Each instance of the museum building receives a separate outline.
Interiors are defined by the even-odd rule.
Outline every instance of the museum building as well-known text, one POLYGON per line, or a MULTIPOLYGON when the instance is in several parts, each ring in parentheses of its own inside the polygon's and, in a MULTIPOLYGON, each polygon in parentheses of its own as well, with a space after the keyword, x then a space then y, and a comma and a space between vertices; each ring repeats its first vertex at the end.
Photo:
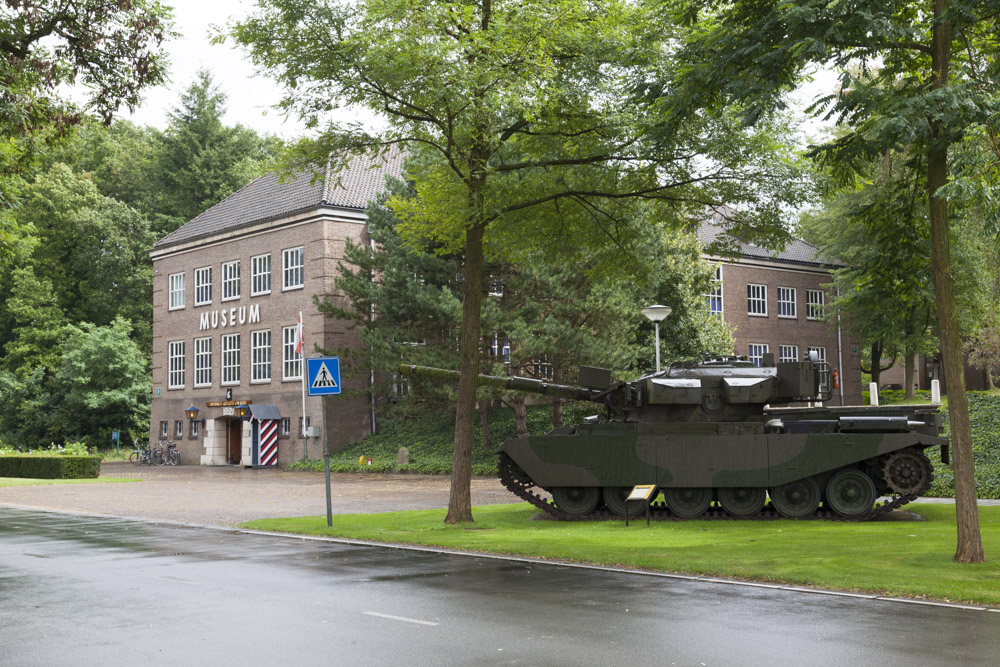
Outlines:
MULTIPOLYGON (((320 424, 323 412, 320 397, 303 396, 303 357, 319 356, 315 348, 330 350, 359 344, 357 333, 340 321, 323 316, 314 305, 313 295, 328 295, 335 303, 342 298, 333 287, 347 239, 368 245, 365 208, 384 189, 386 176, 402 177, 402 156, 397 152, 382 158, 356 157, 339 173, 303 174, 282 184, 273 173, 257 179, 157 242, 151 252, 153 268, 153 387, 150 440, 174 440, 184 462, 211 465, 239 464, 262 467, 289 463, 303 457, 320 458, 323 439, 302 437, 320 424), (300 353, 296 351, 296 333, 301 312, 304 344, 300 353), (197 409, 196 419, 189 419, 189 408, 197 409)), ((328 398, 327 424, 330 447, 334 451, 371 433, 374 415, 370 395, 328 398)), ((343 376, 341 391, 370 388, 369 379, 343 376)))
POLYGON ((816 247, 800 239, 793 239, 782 251, 774 252, 749 243, 741 243, 735 256, 712 252, 712 245, 724 231, 720 226, 707 222, 699 227, 697 235, 705 251, 701 257, 716 266, 715 287, 706 297, 709 311, 729 324, 733 334, 736 352, 760 365, 765 354, 773 354, 777 362, 800 360, 812 352, 838 372, 838 385, 829 404, 836 405, 858 405, 862 404, 859 342, 836 321, 830 322, 826 317, 826 308, 830 301, 831 272, 839 265, 824 258, 816 247))

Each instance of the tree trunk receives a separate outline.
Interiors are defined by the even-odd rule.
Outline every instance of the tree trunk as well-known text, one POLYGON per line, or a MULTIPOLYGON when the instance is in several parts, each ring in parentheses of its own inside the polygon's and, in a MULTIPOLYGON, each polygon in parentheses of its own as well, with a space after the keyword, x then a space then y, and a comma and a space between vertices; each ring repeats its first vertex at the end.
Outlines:
POLYGON ((870 368, 871 380, 876 386, 880 386, 881 361, 883 349, 881 342, 873 342, 870 351, 871 364, 870 368))
POLYGON ((907 353, 904 358, 904 380, 905 396, 908 400, 914 398, 914 373, 915 369, 914 367, 916 354, 912 353, 907 353))
POLYGON ((985 370, 986 388, 988 391, 994 389, 995 387, 991 370, 987 367, 985 370))
MULTIPOLYGON (((552 402, 553 412, 553 428, 559 428, 563 426, 563 404, 564 400, 560 398, 554 398, 552 402)), ((556 360, 553 367, 553 382, 556 384, 562 384, 563 375, 560 362, 556 360)))
POLYGON ((522 438, 530 435, 527 426, 527 412, 525 399, 523 398, 510 398, 507 402, 514 412, 517 437, 522 438))
POLYGON ((467 229, 466 234, 464 273, 462 287, 462 329, 460 335, 460 373, 456 412, 454 450, 448 510, 445 520, 446 525, 473 521, 471 509, 471 458, 479 356, 483 270, 483 241, 485 226, 478 222, 467 229))
POLYGON ((477 410, 479 414, 480 424, 483 437, 484 451, 490 454, 493 450, 492 439, 488 421, 488 415, 493 403, 489 400, 479 400, 477 403, 477 410))
MULTIPOLYGON (((941 358, 944 373, 947 381, 956 506, 957 547, 954 559, 960 562, 985 562, 979 524, 970 426, 960 336, 955 305, 951 262, 947 200, 935 195, 947 182, 947 132, 933 116, 930 125, 932 137, 928 152, 928 191, 932 249, 932 269, 938 318, 941 358)), ((935 89, 942 88, 947 83, 952 33, 951 25, 942 20, 948 9, 948 0, 934 0, 935 21, 932 40, 932 68, 935 89)))

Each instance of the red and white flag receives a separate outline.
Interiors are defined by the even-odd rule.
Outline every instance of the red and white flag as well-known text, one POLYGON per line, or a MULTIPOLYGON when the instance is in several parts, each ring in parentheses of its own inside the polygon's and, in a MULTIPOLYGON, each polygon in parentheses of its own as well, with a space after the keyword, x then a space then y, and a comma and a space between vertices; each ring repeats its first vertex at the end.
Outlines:
POLYGON ((295 332, 295 337, 294 341, 296 354, 302 354, 304 346, 304 332, 302 320, 302 314, 300 310, 298 322, 295 332))

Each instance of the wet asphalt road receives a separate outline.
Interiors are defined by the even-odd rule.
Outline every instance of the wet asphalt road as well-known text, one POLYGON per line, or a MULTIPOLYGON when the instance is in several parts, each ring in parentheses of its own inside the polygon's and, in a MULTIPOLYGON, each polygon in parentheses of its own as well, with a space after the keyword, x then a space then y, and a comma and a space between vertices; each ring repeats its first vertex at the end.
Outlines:
POLYGON ((758 665, 995 664, 1000 651, 1000 613, 656 577, 568 567, 298 539, 5 508, 0 508, 0 665, 138 664, 237 665, 535 664, 540 665, 758 665))

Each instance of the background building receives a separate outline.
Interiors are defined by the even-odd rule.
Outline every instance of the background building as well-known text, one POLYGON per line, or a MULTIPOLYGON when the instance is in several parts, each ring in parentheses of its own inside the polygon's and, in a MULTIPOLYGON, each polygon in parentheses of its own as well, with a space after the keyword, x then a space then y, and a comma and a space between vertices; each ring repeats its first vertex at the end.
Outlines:
MULTIPOLYGON (((313 294, 337 295, 333 285, 347 240, 368 244, 365 208, 384 188, 386 175, 401 176, 401 155, 394 154, 381 161, 358 157, 340 172, 315 179, 308 173, 281 184, 273 174, 257 179, 156 243, 151 253, 153 264, 153 385, 151 440, 172 439, 177 443, 184 462, 205 465, 287 463, 303 457, 303 427, 321 425, 321 398, 306 397, 303 425, 302 355, 295 352, 295 330, 302 311, 306 356, 318 356, 315 347, 330 349, 358 343, 357 335, 343 323, 320 315, 313 302, 313 294), (250 405, 250 419, 241 420, 234 415, 238 404, 250 405), (184 413, 191 405, 199 409, 198 421, 190 422, 184 413)), ((368 378, 343 378, 343 391, 360 390, 360 394, 331 398, 328 439, 334 450, 371 433, 372 415, 368 378)), ((322 439, 308 440, 308 457, 320 457, 322 439)))
MULTIPOLYGON (((825 321, 825 306, 831 301, 827 286, 832 280, 830 272, 836 265, 823 260, 817 248, 797 238, 784 250, 777 253, 746 243, 740 245, 738 257, 734 258, 706 251, 703 258, 717 265, 717 288, 706 296, 709 309, 732 327, 736 354, 746 355, 759 364, 764 353, 773 353, 777 361, 798 360, 812 350, 839 372, 840 384, 830 404, 861 405, 861 374, 858 342, 844 332, 838 323, 825 321)), ((722 227, 705 222, 698 230, 699 239, 707 249, 723 232, 722 227)))

